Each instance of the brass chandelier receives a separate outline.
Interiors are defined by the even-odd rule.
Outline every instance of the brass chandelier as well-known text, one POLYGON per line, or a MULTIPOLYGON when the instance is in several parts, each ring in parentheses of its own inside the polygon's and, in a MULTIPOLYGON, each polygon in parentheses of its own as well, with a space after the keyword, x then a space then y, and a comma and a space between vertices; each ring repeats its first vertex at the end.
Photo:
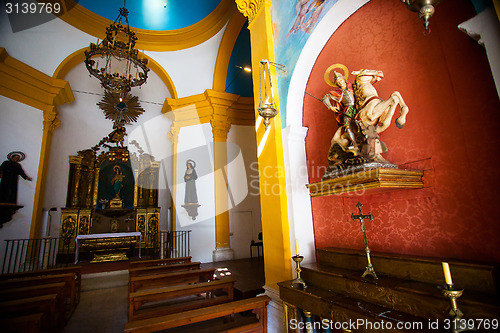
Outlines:
POLYGON ((100 43, 98 39, 96 44, 91 43, 89 49, 85 51, 85 64, 90 74, 99 79, 103 88, 111 92, 118 93, 124 93, 130 91, 132 87, 140 86, 146 82, 149 69, 147 65, 148 61, 144 56, 140 59, 140 53, 135 47, 137 39, 136 34, 129 28, 128 17, 129 12, 125 7, 125 0, 124 7, 119 9, 119 15, 115 21, 106 29, 106 36, 100 43), (122 19, 126 21, 126 25, 122 24, 122 19))

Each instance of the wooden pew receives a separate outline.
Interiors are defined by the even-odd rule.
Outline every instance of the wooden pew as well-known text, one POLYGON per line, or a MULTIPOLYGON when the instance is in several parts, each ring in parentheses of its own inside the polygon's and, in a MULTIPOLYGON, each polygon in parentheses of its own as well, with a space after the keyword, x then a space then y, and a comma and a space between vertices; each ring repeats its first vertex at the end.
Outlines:
POLYGON ((46 315, 41 323, 42 328, 50 332, 56 332, 58 327, 62 327, 61 323, 63 323, 61 318, 62 314, 57 313, 58 295, 56 294, 51 294, 35 297, 18 299, 10 301, 4 301, 0 302, 0 320, 3 320, 29 314, 43 313, 46 315))
POLYGON ((267 304, 271 299, 267 296, 260 296, 256 297, 217 305, 154 318, 132 321, 128 322, 125 326, 125 333, 145 333, 161 331, 169 329, 178 328, 177 332, 192 332, 196 330, 196 323, 202 324, 201 331, 220 332, 267 332, 267 304), (244 316, 240 322, 235 315, 235 320, 231 322, 227 322, 221 318, 227 316, 231 316, 246 311, 252 311, 257 317, 249 322, 248 317, 244 316))
POLYGON ((72 314, 76 306, 76 291, 77 285, 75 281, 75 273, 65 273, 61 274, 28 277, 24 278, 12 279, 0 281, 0 290, 10 289, 17 288, 23 288, 33 286, 37 286, 55 283, 63 282, 65 285, 64 291, 65 289, 64 299, 68 306, 67 313, 67 317, 72 314))
POLYGON ((66 290, 65 292, 66 285, 64 282, 45 284, 31 286, 18 288, 0 289, 0 302, 7 301, 11 301, 47 295, 54 294, 58 295, 57 300, 56 309, 57 313, 64 314, 64 316, 60 316, 61 320, 61 325, 64 325, 69 317, 70 313, 70 309, 66 307, 65 300, 66 290))
POLYGON ((169 258, 162 259, 144 260, 138 260, 130 261, 130 268, 136 268, 143 267, 156 266, 172 264, 179 263, 187 263, 191 262, 192 256, 187 256, 189 257, 169 258))
POLYGON ((74 300, 75 306, 79 303, 81 290, 81 273, 82 267, 78 265, 72 266, 33 271, 12 273, 0 274, 0 281, 38 276, 55 275, 67 273, 75 273, 75 293, 74 300))
POLYGON ((177 285, 160 288, 138 291, 129 295, 129 321, 160 316, 213 305, 228 302, 233 300, 234 296, 233 288, 235 280, 232 278, 224 278, 224 279, 187 285, 177 285))
POLYGON ((201 269, 176 272, 162 274, 158 274, 139 276, 129 278, 129 294, 141 290, 162 287, 179 284, 185 284, 205 282, 215 279, 213 277, 215 270, 214 268, 208 268, 206 269, 201 269))
POLYGON ((129 278, 133 277, 140 276, 155 274, 160 274, 178 271, 184 271, 194 269, 200 269, 201 262, 192 262, 188 263, 184 263, 166 265, 145 267, 131 268, 129 270, 129 278))
POLYGON ((0 319, 0 327, 2 328, 2 332, 7 333, 39 333, 43 327, 41 325, 42 321, 46 315, 43 313, 35 313, 28 315, 23 315, 5 319, 0 319))

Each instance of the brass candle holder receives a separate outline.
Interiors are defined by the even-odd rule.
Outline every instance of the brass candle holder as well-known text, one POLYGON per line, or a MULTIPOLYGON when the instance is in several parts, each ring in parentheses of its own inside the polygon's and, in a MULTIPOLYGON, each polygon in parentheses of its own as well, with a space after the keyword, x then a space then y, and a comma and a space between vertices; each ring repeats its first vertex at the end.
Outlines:
POLYGON ((295 270, 297 273, 297 278, 292 281, 292 287, 299 287, 306 288, 307 286, 305 282, 301 277, 300 274, 301 270, 300 266, 300 262, 302 262, 304 258, 303 256, 295 255, 297 256, 293 256, 292 258, 296 264, 296 266, 295 270))
POLYGON ((455 289, 453 284, 446 284, 443 290, 443 295, 449 298, 451 307, 449 313, 452 318, 452 332, 460 332, 468 329, 469 328, 462 327, 458 324, 464 313, 459 309, 457 304, 457 300, 463 293, 464 289, 455 289))

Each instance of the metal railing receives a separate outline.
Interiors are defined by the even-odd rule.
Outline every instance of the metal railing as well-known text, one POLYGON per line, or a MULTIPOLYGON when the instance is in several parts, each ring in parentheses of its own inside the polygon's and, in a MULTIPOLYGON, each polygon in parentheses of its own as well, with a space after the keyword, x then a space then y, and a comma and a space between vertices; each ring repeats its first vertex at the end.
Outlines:
MULTIPOLYGON (((5 240, 6 244, 2 267, 2 274, 40 270, 52 268, 69 266, 73 263, 74 257, 74 246, 70 247, 70 243, 65 245, 59 238, 48 238, 38 239, 25 239, 5 240)), ((148 249, 153 258, 173 258, 189 256, 190 252, 190 230, 188 231, 160 231, 160 241, 155 249, 148 249)))
POLYGON ((6 240, 6 245, 2 268, 2 274, 7 273, 25 272, 29 271, 40 270, 58 267, 67 266, 69 263, 63 263, 57 259, 58 254, 62 252, 58 245, 60 245, 59 238, 44 238, 40 239, 24 239, 6 240))
POLYGON ((175 258, 189 256, 190 254, 190 234, 191 230, 187 231, 160 231, 160 258, 175 258))

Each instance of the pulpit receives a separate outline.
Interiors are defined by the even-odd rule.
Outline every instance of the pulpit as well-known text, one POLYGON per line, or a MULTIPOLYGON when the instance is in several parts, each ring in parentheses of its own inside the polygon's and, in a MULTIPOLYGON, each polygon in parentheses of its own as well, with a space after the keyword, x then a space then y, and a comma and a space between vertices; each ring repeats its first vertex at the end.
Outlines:
MULTIPOLYGON (((158 204, 158 179, 160 163, 155 161, 154 157, 139 150, 139 154, 135 153, 130 153, 127 147, 110 147, 104 144, 105 151, 98 153, 100 146, 78 152, 77 156, 70 156, 69 162, 70 166, 69 171, 66 207, 62 209, 60 234, 61 246, 70 251, 75 251, 75 238, 80 235, 104 234, 109 233, 112 239, 113 234, 137 232, 141 234, 142 241, 140 245, 144 249, 154 249, 158 247, 160 211, 158 204)), ((85 248, 90 251, 97 251, 101 253, 118 248, 127 248, 140 246, 134 240, 116 238, 111 242, 97 241, 85 248)), ((116 257, 109 256, 110 260, 116 257)))

